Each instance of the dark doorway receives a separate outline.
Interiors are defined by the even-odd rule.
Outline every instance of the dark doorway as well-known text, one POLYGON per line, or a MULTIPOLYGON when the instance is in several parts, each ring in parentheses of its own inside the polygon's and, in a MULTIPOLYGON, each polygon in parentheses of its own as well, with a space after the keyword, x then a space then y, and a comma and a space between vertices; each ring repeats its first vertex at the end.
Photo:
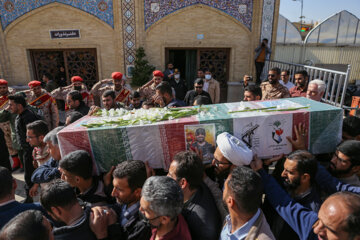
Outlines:
POLYGON ((98 81, 98 73, 97 62, 96 49, 58 49, 54 50, 42 49, 38 49, 34 50, 30 50, 30 54, 32 62, 33 75, 35 79, 41 80, 43 74, 47 72, 51 75, 53 80, 57 80, 58 75, 61 67, 65 68, 67 83, 70 84, 71 77, 76 75, 80 76, 84 79, 84 83, 90 88, 98 81))
POLYGON ((197 50, 193 50, 189 49, 185 50, 180 50, 170 49, 172 50, 168 50, 168 59, 167 63, 172 62, 173 63, 175 68, 178 68, 181 74, 181 78, 185 79, 187 84, 188 88, 192 88, 193 84, 194 81, 196 77, 197 65, 197 50))
POLYGON ((207 48, 191 49, 185 49, 181 48, 179 49, 166 49, 166 63, 171 62, 174 64, 174 67, 179 69, 181 73, 182 78, 186 79, 187 85, 189 89, 193 89, 193 83, 197 76, 197 69, 202 68, 202 69, 207 68, 212 72, 214 79, 220 82, 221 91, 220 98, 220 102, 227 102, 227 82, 229 78, 229 71, 230 49, 207 48))

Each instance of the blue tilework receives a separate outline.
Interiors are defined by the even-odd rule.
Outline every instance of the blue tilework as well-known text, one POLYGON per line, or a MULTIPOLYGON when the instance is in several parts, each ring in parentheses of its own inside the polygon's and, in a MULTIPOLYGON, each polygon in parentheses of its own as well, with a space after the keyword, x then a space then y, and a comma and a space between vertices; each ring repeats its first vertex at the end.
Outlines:
POLYGON ((4 30, 8 25, 21 16, 33 10, 46 5, 52 3, 56 2, 65 4, 84 11, 95 16, 101 20, 108 24, 112 27, 114 27, 113 12, 113 4, 112 0, 0 0, 0 7, 1 25, 4 30))
POLYGON ((201 4, 209 6, 218 9, 231 16, 246 26, 250 31, 251 29, 253 9, 253 0, 144 0, 145 29, 148 29, 150 26, 164 17, 180 9, 193 5, 197 4, 201 4), (151 4, 158 4, 159 9, 156 13, 151 10, 151 4), (246 13, 240 13, 239 8, 240 5, 246 5, 246 13))

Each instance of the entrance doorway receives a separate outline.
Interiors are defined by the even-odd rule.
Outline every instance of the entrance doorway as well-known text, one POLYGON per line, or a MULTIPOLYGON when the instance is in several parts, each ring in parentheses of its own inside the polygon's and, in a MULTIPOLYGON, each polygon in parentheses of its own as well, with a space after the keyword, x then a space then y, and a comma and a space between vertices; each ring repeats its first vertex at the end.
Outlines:
POLYGON ((32 63, 33 75, 35 79, 41 80, 43 73, 49 73, 53 80, 57 80, 60 73, 60 67, 64 67, 67 83, 70 84, 70 80, 72 76, 81 76, 89 89, 99 80, 98 75, 97 60, 96 49, 61 49, 57 50, 49 49, 37 49, 35 50, 30 50, 29 49, 32 63))
POLYGON ((194 81, 197 77, 197 69, 201 68, 202 69, 207 68, 212 72, 213 78, 219 81, 221 90, 220 99, 221 102, 227 102, 227 82, 229 79, 229 71, 230 49, 228 48, 221 49, 217 48, 200 48, 196 49, 172 48, 167 48, 165 57, 166 63, 171 62, 173 63, 175 68, 178 68, 181 73, 182 78, 186 79, 186 82, 189 89, 192 89, 194 81))

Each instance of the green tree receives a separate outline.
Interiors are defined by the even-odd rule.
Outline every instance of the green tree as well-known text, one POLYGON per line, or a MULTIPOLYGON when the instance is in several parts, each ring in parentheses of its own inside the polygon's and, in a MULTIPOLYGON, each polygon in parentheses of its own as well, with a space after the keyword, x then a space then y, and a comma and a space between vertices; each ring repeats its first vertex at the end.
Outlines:
POLYGON ((140 47, 136 49, 135 60, 135 64, 133 72, 132 83, 137 86, 141 86, 143 85, 151 79, 152 72, 155 70, 155 67, 149 64, 149 63, 145 58, 146 56, 145 51, 143 47, 140 47))

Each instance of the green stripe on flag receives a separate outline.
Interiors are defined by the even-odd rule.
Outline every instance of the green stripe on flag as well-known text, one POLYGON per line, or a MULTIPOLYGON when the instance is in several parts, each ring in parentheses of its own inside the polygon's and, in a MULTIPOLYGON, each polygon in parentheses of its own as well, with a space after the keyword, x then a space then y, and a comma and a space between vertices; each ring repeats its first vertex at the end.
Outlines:
POLYGON ((212 105, 210 109, 209 114, 201 115, 202 114, 197 115, 199 120, 200 124, 207 124, 211 123, 215 124, 216 132, 216 136, 224 132, 228 132, 233 135, 233 120, 230 114, 228 114, 228 108, 223 104, 215 104, 217 105, 212 105))
POLYGON ((129 140, 127 136, 126 128, 103 128, 99 129, 93 129, 88 132, 93 154, 101 170, 110 170, 111 166, 115 166, 119 163, 126 160, 132 159, 131 151, 130 149, 129 140))

